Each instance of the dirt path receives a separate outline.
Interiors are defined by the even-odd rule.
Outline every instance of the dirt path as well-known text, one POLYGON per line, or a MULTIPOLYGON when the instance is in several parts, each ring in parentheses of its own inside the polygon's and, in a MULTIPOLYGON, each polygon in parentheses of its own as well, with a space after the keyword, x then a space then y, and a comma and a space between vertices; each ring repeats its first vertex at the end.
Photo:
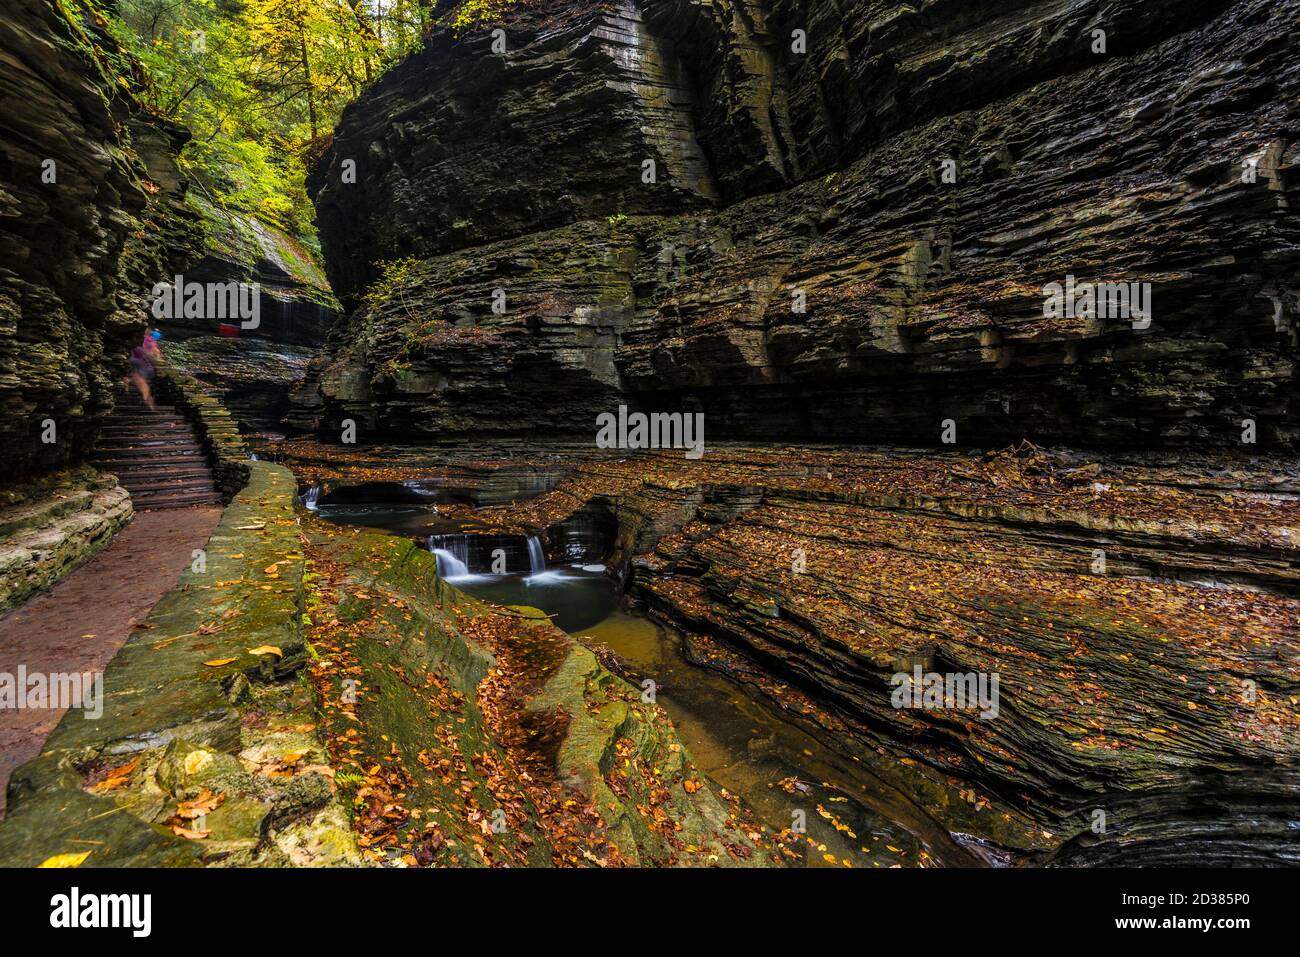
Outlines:
MULTIPOLYGON (((30 673, 78 673, 102 671, 127 638, 135 622, 141 620, 174 583, 191 560, 192 550, 204 546, 223 512, 219 507, 197 507, 138 512, 128 526, 115 536, 109 547, 52 588, 0 619, 0 672, 14 675, 21 664, 30 673)), ((60 709, 20 710, 0 708, 0 816, 3 816, 8 779, 13 769, 36 756, 65 711, 60 709)))

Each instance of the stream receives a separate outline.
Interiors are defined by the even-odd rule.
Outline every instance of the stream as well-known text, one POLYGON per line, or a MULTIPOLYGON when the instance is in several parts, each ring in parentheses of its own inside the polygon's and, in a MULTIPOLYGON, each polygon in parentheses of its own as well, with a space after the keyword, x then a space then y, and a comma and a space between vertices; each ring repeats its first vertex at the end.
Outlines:
POLYGON ((605 646, 624 662, 633 685, 652 678, 656 702, 666 710, 698 769, 721 787, 740 797, 770 831, 805 828, 805 836, 790 846, 804 866, 903 867, 970 862, 954 854, 947 834, 850 756, 831 749, 754 696, 751 690, 716 671, 689 663, 683 654, 681 634, 638 612, 601 561, 592 560, 611 544, 590 527, 551 529, 552 550, 561 554, 548 562, 538 538, 498 533, 439 517, 436 501, 477 497, 475 490, 460 488, 435 489, 422 482, 417 490, 347 485, 323 495, 318 487, 306 490, 302 503, 328 521, 366 527, 417 540, 436 555, 440 577, 474 597, 500 605, 528 605, 550 614, 554 623, 590 647, 605 646))

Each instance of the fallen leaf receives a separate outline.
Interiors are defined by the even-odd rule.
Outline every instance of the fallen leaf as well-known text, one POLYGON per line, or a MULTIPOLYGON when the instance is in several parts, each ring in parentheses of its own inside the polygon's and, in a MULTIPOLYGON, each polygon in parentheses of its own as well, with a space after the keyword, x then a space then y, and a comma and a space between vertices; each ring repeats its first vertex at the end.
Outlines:
POLYGON ((178 802, 176 817, 185 820, 191 820, 211 812, 224 803, 226 797, 225 793, 215 793, 205 788, 193 800, 178 802))
POLYGON ((212 753, 201 749, 197 749, 186 755, 183 764, 185 771, 187 775, 193 775, 197 773, 207 766, 212 763, 213 757, 212 753))
POLYGON ((139 762, 138 757, 129 762, 109 770, 105 779, 91 786, 92 791, 100 792, 118 789, 126 785, 139 762))
POLYGON ((210 830, 203 831, 188 829, 179 825, 172 825, 171 829, 174 834, 192 840, 200 840, 205 839, 211 834, 210 830))

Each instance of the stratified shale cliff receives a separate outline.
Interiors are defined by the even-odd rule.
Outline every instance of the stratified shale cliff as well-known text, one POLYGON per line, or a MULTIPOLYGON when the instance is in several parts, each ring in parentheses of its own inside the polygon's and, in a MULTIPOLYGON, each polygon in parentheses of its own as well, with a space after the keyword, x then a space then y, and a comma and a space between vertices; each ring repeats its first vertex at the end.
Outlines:
MULTIPOLYGON (((260 339, 282 344, 317 346, 322 343, 338 308, 326 279, 304 244, 281 229, 236 210, 221 208, 197 193, 186 196, 190 210, 204 223, 205 246, 184 271, 185 280, 201 283, 225 283, 233 281, 258 285, 259 312, 257 326, 239 331, 241 338, 260 339)), ((179 338, 217 335, 220 320, 210 317, 173 316, 156 324, 179 338)))
POLYGON ((168 199, 149 200, 161 188, 149 178, 148 162, 175 151, 189 133, 143 114, 131 94, 132 78, 110 70, 107 58, 122 53, 89 14, 73 22, 64 11, 43 0, 8 0, 0 29, 0 201, 0 443, 5 450, 0 476, 36 472, 85 458, 145 324, 140 291, 192 253, 198 241, 191 222, 177 215, 168 199))
POLYGON ((943 420, 953 419, 960 444, 1032 438, 1081 446, 1236 445, 1252 419, 1260 447, 1295 447, 1299 227, 1296 221, 1297 26, 1293 8, 1264 0, 926 0, 909 4, 877 0, 563 0, 542 13, 526 6, 475 29, 434 32, 425 50, 391 71, 346 112, 311 182, 331 281, 352 314, 336 331, 298 400, 298 422, 328 430, 350 416, 372 435, 594 434, 594 414, 621 400, 652 410, 701 409, 712 437, 938 442, 943 420), (1047 315, 1044 286, 1074 282, 1149 283, 1149 318, 1103 309, 1047 315), (504 29, 505 52, 493 52, 493 27, 504 29))
MULTIPOLYGON (((140 104, 148 76, 110 34, 100 14, 86 3, 45 0, 7 0, 0 32, 0 394, 0 444, 6 449, 0 479, 41 474, 87 458, 149 318, 153 286, 180 274, 193 283, 258 283, 261 325, 240 338, 260 340, 232 350, 228 341, 203 339, 176 355, 175 360, 214 384, 230 388, 234 379, 256 425, 276 425, 286 409, 289 379, 299 375, 307 349, 321 343, 338 306, 310 252, 297 240, 240 212, 218 207, 179 167, 178 154, 191 135, 185 127, 152 113, 140 104)), ((161 323, 169 339, 217 336, 218 319, 180 319, 161 323)))

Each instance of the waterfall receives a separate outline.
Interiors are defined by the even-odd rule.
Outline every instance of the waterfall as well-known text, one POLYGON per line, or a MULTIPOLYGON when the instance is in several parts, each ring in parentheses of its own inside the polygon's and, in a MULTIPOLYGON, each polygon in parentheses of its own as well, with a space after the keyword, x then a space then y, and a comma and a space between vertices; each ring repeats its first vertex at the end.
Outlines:
POLYGON ((559 571, 547 571, 545 556, 539 537, 534 536, 528 536, 527 543, 530 565, 530 573, 524 579, 525 586, 542 585, 551 585, 562 580, 563 576, 559 571))
POLYGON ((302 504, 309 510, 314 511, 318 511, 318 502, 322 489, 320 483, 314 483, 303 495, 301 499, 302 504))
POLYGON ((469 572, 466 564, 460 560, 453 554, 445 549, 438 548, 433 550, 437 563, 437 572, 439 577, 445 579, 467 576, 469 572))
POLYGON ((428 548, 435 555, 437 562, 437 575, 445 579, 470 575, 468 564, 468 541, 462 536, 430 536, 428 540, 428 548))
POLYGON ((536 574, 546 571, 546 565, 545 556, 540 541, 537 536, 528 536, 527 542, 530 564, 530 573, 536 574))

